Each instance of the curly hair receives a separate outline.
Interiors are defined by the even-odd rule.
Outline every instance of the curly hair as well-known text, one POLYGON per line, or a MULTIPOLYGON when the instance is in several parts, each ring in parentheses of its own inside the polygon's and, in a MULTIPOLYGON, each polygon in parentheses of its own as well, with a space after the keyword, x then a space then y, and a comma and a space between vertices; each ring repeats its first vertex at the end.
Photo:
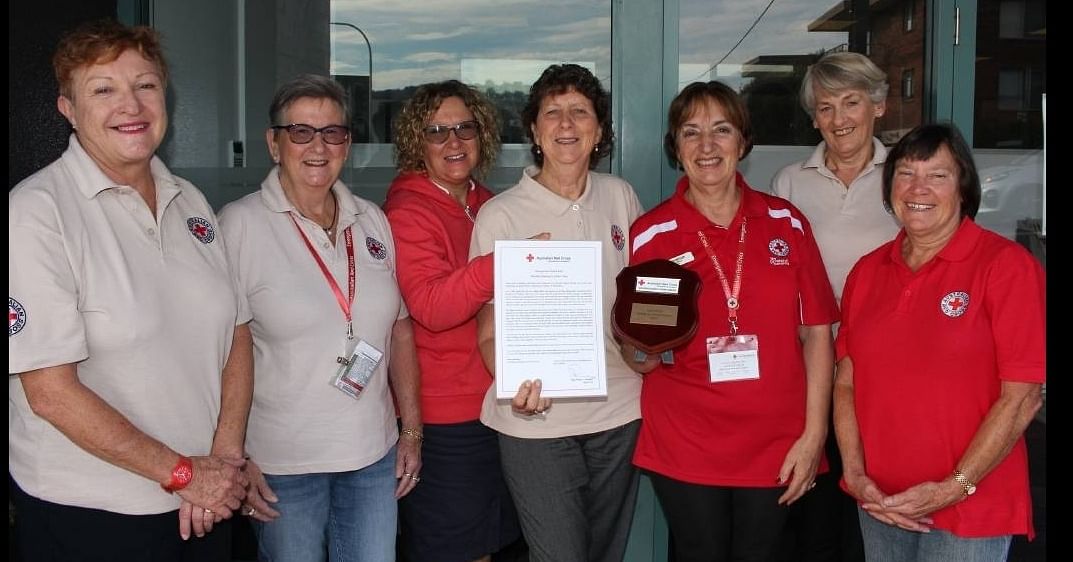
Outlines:
POLYGON ((160 73, 162 83, 166 85, 168 76, 168 69, 164 58, 159 33, 151 28, 144 26, 129 27, 113 20, 106 19, 83 23, 62 38, 52 59, 53 68, 61 96, 74 100, 73 74, 77 69, 97 64, 111 63, 120 57, 125 51, 133 49, 155 65, 160 73))
POLYGON ((530 140, 532 153, 535 163, 539 166, 543 166, 544 156, 539 146, 535 144, 533 126, 537 120, 541 104, 548 96, 560 95, 572 90, 582 94, 592 102, 602 134, 589 161, 589 168, 594 169, 602 158, 611 152, 614 144, 614 136, 611 119, 611 97, 598 80, 588 69, 576 64, 550 65, 531 87, 527 102, 522 112, 523 126, 530 140))
POLYGON ((741 96, 730 87, 718 81, 694 82, 686 86, 672 101, 668 110, 668 127, 664 139, 665 154, 672 166, 678 169, 683 169, 678 159, 677 140, 680 129, 698 107, 707 102, 714 102, 722 108, 728 121, 738 130, 741 137, 742 154, 740 160, 744 159, 751 151, 753 146, 753 133, 748 110, 741 96))
POLYGON ((493 166, 500 148, 500 134, 496 108, 486 97, 477 90, 457 80, 449 80, 441 82, 424 84, 418 87, 413 95, 406 103, 396 119, 394 129, 394 154, 397 167, 402 172, 426 172, 425 157, 426 143, 424 129, 445 99, 457 96, 473 115, 478 127, 479 161, 473 173, 476 178, 483 178, 493 166))

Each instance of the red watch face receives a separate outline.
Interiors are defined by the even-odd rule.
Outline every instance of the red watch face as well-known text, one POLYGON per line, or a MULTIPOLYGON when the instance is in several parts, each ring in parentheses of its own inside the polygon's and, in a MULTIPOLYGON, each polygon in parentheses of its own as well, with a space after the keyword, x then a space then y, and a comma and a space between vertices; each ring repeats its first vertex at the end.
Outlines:
POLYGON ((186 462, 175 468, 172 475, 175 484, 182 486, 188 485, 192 478, 192 466, 186 462))
POLYGON ((173 493, 186 487, 191 481, 193 477, 193 466, 190 458, 182 457, 173 469, 171 473, 170 481, 166 484, 161 485, 164 490, 168 492, 173 493))

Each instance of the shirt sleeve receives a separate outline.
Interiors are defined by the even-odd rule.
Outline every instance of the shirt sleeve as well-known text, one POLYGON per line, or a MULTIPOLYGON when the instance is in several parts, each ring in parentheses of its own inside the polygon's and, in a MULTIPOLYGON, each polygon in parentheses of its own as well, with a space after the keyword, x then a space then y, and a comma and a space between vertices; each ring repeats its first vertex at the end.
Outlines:
POLYGON ((849 339, 852 335, 856 292, 862 276, 861 272, 863 261, 859 261, 849 274, 843 290, 841 302, 841 322, 838 328, 835 340, 835 362, 839 361, 848 355, 849 339))
POLYGON ((816 325, 831 324, 838 321, 839 313, 831 285, 810 225, 802 213, 794 208, 793 213, 800 218, 802 225, 799 246, 802 251, 800 266, 797 270, 802 325, 816 325))
POLYGON ((411 313, 422 326, 437 332, 453 328, 470 320, 484 304, 492 298, 492 255, 479 256, 458 269, 450 262, 448 245, 452 243, 445 231, 434 227, 435 221, 422 210, 400 205, 387 212, 396 248, 399 287, 411 313))
POLYGON ((238 324, 249 323, 252 319, 252 313, 249 301, 250 282, 248 275, 250 268, 250 258, 245 251, 247 246, 245 222, 237 208, 227 205, 219 214, 218 218, 230 273, 236 296, 238 315, 238 324))
POLYGON ((1011 243, 995 259, 988 272, 984 306, 990 318, 995 344, 999 378, 1008 381, 1042 383, 1046 380, 1046 330, 1045 307, 1046 296, 1045 275, 1039 261, 1022 248, 1011 243))
MULTIPOLYGON (((65 236, 80 240, 89 238, 74 224, 61 224, 60 212, 52 201, 42 192, 26 190, 9 196, 9 374, 16 374, 43 368, 77 362, 88 358, 88 344, 79 304, 80 282, 75 272, 82 269, 70 261, 83 255, 80 250, 69 246, 65 236)), ((82 196, 72 191, 71 196, 82 196)))

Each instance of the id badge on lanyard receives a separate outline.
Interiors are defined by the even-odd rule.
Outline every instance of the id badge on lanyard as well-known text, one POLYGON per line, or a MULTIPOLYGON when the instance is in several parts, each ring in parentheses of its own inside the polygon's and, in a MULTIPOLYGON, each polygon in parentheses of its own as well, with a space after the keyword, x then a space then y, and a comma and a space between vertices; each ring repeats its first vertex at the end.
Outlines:
POLYGON ((729 281, 703 230, 697 232, 699 238, 712 263, 720 282, 726 299, 729 326, 731 334, 727 336, 707 337, 706 342, 710 382, 715 383, 722 382, 760 379, 758 335, 738 334, 738 317, 740 306, 740 294, 743 276, 747 219, 743 218, 740 229, 739 244, 733 286, 729 281))
POLYGON ((738 334, 729 336, 709 337, 706 342, 710 377, 710 382, 714 383, 741 380, 759 379, 760 375, 758 359, 758 336, 738 334))

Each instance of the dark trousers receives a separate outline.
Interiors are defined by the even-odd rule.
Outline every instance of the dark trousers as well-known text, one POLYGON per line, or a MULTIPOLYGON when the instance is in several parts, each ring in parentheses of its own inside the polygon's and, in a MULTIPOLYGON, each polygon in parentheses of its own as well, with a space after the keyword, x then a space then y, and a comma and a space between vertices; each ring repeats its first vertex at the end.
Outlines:
POLYGON ((831 471, 816 477, 816 487, 790 506, 790 514, 778 559, 782 562, 865 562, 860 528, 857 519, 857 505, 853 498, 841 490, 839 483, 842 473, 841 461, 832 427, 829 431, 826 452, 831 471))
POLYGON ((524 535, 530 549, 530 562, 621 562, 624 556, 635 505, 639 476, 631 461, 640 425, 638 420, 620 427, 592 434, 546 439, 522 439, 500 434, 500 449, 505 478, 516 506, 524 535))
POLYGON ((27 494, 9 476, 9 485, 16 510, 16 533, 18 560, 29 562, 226 562, 231 559, 231 521, 226 520, 215 525, 212 531, 202 538, 192 537, 187 541, 180 539, 177 511, 151 515, 126 515, 101 510, 62 505, 38 499, 27 494))
POLYGON ((776 502, 786 488, 750 488, 711 486, 687 483, 649 472, 652 483, 668 523, 675 550, 674 562, 721 562, 725 561, 746 562, 768 562, 774 558, 789 510, 776 502))

